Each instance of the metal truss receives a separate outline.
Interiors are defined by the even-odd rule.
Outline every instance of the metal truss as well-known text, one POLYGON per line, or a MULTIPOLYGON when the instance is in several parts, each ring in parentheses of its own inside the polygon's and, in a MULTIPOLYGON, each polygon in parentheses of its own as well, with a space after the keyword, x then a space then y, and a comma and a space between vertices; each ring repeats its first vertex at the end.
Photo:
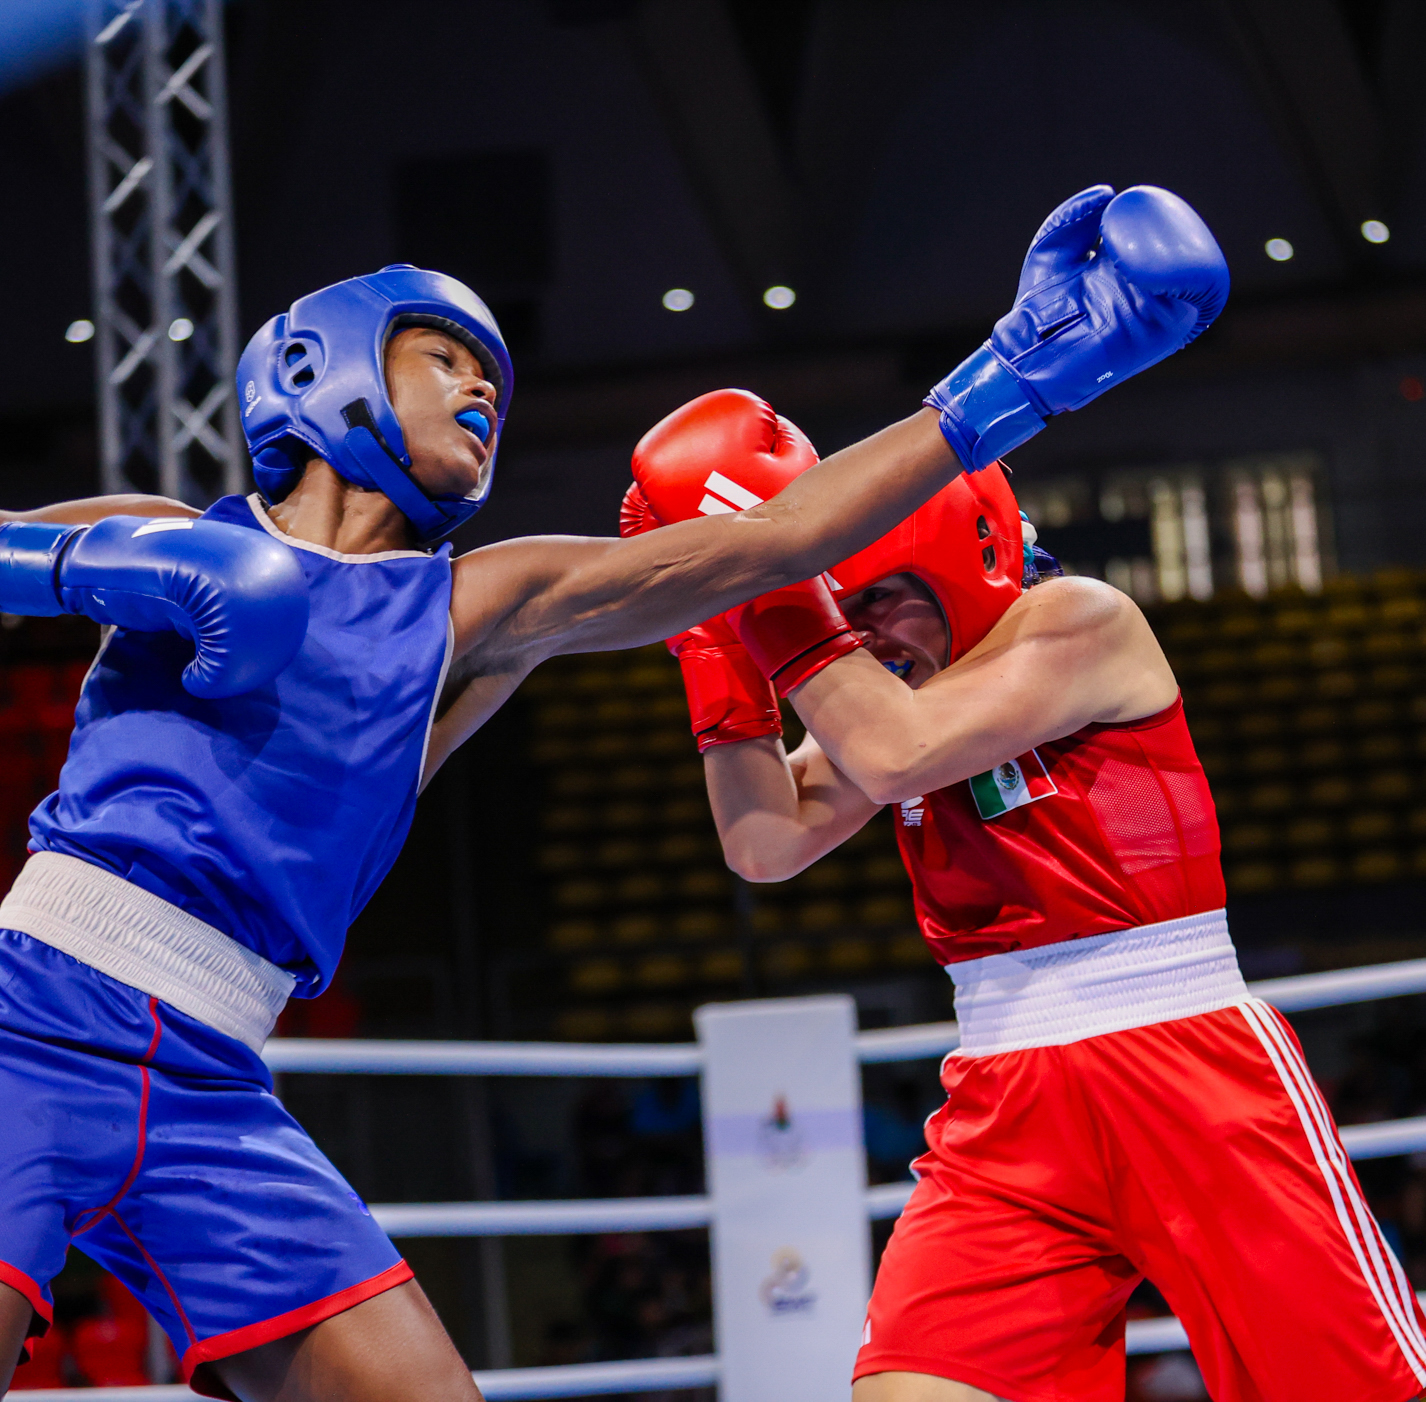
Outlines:
POLYGON ((86 66, 89 176, 103 487, 107 492, 154 491, 204 507, 223 493, 243 490, 248 476, 233 387, 236 358, 236 308, 221 0, 89 0, 86 66))

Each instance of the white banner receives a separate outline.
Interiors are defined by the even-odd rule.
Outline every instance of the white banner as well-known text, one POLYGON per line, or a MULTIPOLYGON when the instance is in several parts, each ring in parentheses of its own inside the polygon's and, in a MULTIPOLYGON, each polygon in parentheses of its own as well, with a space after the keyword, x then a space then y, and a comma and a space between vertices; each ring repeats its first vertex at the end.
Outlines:
POLYGON ((707 1006, 694 1015, 706 1056, 703 1095, 709 1186, 715 1207, 712 1241, 717 1347, 722 1363, 720 1402, 830 1402, 847 1397, 869 1293, 870 1270, 859 1068, 855 1052, 855 1005, 840 995, 707 1006))

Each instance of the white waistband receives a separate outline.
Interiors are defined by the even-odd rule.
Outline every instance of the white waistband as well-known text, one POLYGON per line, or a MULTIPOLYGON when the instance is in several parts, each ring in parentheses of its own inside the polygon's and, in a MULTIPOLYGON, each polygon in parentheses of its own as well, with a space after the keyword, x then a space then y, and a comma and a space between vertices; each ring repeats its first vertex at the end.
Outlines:
POLYGON ((1062 1045, 1102 1034, 1200 1014, 1230 1006, 1248 997, 1222 909, 1126 930, 949 965, 947 971, 955 983, 961 1055, 978 1056, 1042 1046, 1062 1045))
POLYGON ((63 854, 40 852, 31 856, 0 907, 0 927, 20 931, 73 957, 124 984, 150 994, 259 1052, 296 982, 293 976, 180 908, 103 869, 63 854))

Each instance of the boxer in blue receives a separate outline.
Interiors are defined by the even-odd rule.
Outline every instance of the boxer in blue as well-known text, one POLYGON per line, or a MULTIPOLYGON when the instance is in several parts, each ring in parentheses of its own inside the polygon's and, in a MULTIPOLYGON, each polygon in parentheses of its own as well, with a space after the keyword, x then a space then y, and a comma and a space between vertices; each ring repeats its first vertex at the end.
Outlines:
POLYGON ((783 583, 806 579, 876 539, 964 468, 973 471, 1069 409, 1184 345, 1222 306, 1227 274, 1211 237, 1187 207, 1167 196, 1143 201, 1111 241, 1104 198, 1065 205, 1041 231, 1039 259, 1001 333, 934 391, 929 408, 797 476, 778 467, 803 451, 801 438, 752 395, 725 391, 673 416, 641 444, 635 469, 651 508, 706 488, 702 518, 626 540, 535 538, 503 542, 453 560, 440 540, 484 502, 513 379, 503 340, 484 303, 453 279, 401 265, 311 294, 258 332, 239 364, 239 396, 261 496, 223 498, 204 514, 159 498, 106 498, 0 517, 0 610, 87 613, 109 629, 83 689, 61 785, 32 815, 31 858, 0 910, 0 1343, 0 1388, 52 1310, 48 1286, 71 1242, 120 1277, 165 1327, 194 1389, 218 1398, 404 1400, 475 1398, 473 1381, 401 1259, 360 1201, 276 1100, 258 1053, 286 997, 318 994, 336 967, 346 929, 397 856, 421 784, 546 656, 645 644, 783 583), (1095 294, 1082 274, 1102 246, 1095 294))

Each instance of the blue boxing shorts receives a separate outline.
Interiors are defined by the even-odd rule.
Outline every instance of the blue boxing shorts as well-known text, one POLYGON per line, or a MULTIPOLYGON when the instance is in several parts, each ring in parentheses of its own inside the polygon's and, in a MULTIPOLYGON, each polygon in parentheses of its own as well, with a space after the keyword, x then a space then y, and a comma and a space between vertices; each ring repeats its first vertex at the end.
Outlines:
POLYGON ((0 1271, 0 1282, 24 1294, 34 1310, 30 1334, 43 1334, 53 1316, 49 1281, 61 1270, 70 1242, 122 1281, 166 1330, 193 1390, 213 1397, 233 1396, 205 1364, 297 1332, 410 1279, 412 1273, 359 1198, 277 1100, 264 1062, 244 1044, 24 933, 0 929, 0 1271))

